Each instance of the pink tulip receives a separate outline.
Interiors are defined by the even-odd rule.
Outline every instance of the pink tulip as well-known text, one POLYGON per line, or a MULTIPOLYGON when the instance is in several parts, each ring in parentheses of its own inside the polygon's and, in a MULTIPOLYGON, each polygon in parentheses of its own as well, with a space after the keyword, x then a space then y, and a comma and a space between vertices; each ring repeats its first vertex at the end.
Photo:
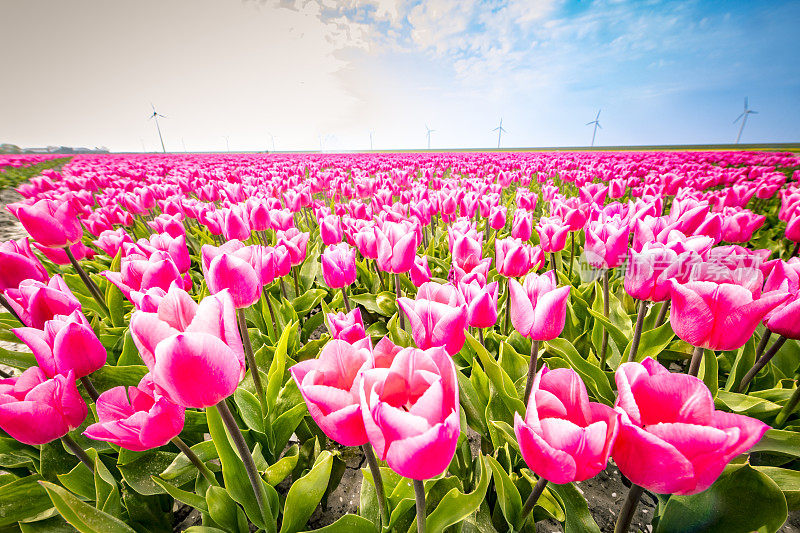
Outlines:
POLYGON ((800 316, 800 293, 795 292, 785 304, 778 307, 768 315, 765 324, 768 329, 777 334, 790 339, 800 340, 800 321, 797 316, 800 316))
POLYGON ((589 401, 585 385, 574 370, 567 368, 549 369, 545 365, 535 376, 524 420, 517 412, 514 417, 514 430, 524 460, 534 473, 552 483, 561 484, 590 479, 605 469, 617 435, 620 415, 606 405, 589 401))
POLYGON ((348 313, 339 312, 326 314, 326 316, 331 336, 334 339, 340 339, 350 343, 354 343, 365 338, 366 338, 365 328, 361 314, 360 309, 356 307, 348 313))
POLYGON ((52 377, 72 371, 76 378, 84 377, 101 368, 106 362, 107 352, 91 328, 87 320, 79 310, 75 310, 68 316, 58 315, 44 324, 43 329, 25 327, 11 330, 32 350, 39 366, 47 377, 52 377))
POLYGON ((8 206, 29 234, 41 245, 48 248, 62 248, 80 241, 83 234, 83 229, 71 199, 67 199, 63 201, 57 201, 49 199, 42 199, 31 205, 23 204, 13 204, 8 206))
POLYGON ((633 483, 659 494, 695 494, 708 488, 722 472, 727 463, 748 450, 759 441, 769 426, 757 420, 741 415, 715 410, 713 397, 704 383, 699 378, 679 373, 672 373, 648 356, 642 363, 630 362, 621 364, 615 375, 619 395, 614 408, 622 415, 619 433, 611 455, 622 473, 633 483))
POLYGON ((569 226, 563 224, 561 220, 557 217, 551 217, 547 218, 542 218, 535 228, 540 238, 540 245, 543 252, 548 253, 561 251, 565 249, 568 234, 570 230, 569 226))
POLYGON ((759 322, 773 309, 790 297, 787 293, 775 292, 765 294, 755 300, 751 291, 739 285, 731 283, 717 283, 706 281, 693 281, 683 284, 672 281, 670 321, 677 336, 691 345, 716 350, 734 350, 742 347, 753 334, 759 322))
POLYGON ((533 214, 518 208, 515 212, 512 224, 511 237, 527 241, 531 239, 533 224, 533 214))
POLYGON ((301 232, 293 227, 285 231, 277 231, 277 246, 283 246, 289 253, 291 266, 297 266, 303 263, 306 257, 307 251, 307 245, 310 235, 308 232, 301 232))
POLYGON ((235 254, 223 253, 218 255, 212 259, 204 270, 204 275, 208 287, 211 294, 216 294, 223 290, 228 290, 237 309, 244 309, 258 301, 261 295, 261 255, 255 247, 245 247, 235 254), (249 256, 250 261, 242 257, 242 255, 249 256))
POLYGON ((570 293, 571 286, 558 287, 554 270, 541 275, 533 273, 527 275, 522 286, 514 279, 509 280, 511 315, 511 320, 514 327, 520 334, 533 340, 542 341, 552 340, 560 335, 565 325, 567 301, 570 293))
POLYGON ((157 392, 166 396, 179 405, 198 408, 214 405, 233 393, 245 372, 245 361, 243 348, 236 322, 235 309, 232 298, 226 289, 206 298, 198 305, 185 291, 173 286, 159 304, 157 313, 134 312, 130 325, 130 332, 144 362, 150 370, 157 392))
POLYGON ((413 338, 418 347, 424 349, 433 347, 444 346, 449 354, 453 355, 461 349, 466 339, 465 330, 467 323, 467 306, 458 290, 451 285, 442 285, 431 282, 421 285, 415 300, 403 297, 397 300, 398 306, 407 316, 411 325, 413 338))
POLYGON ((45 444, 61 437, 82 424, 88 413, 88 409, 76 386, 74 374, 70 371, 67 375, 57 375, 49 381, 40 368, 32 366, 19 376, 0 380, 0 428, 17 441, 31 445, 45 444))
POLYGON ((147 224, 158 233, 166 233, 175 238, 185 234, 185 229, 183 224, 184 216, 181 214, 170 215, 164 214, 160 214, 152 221, 147 224))
POLYGON ((325 282, 330 288, 342 288, 350 285, 354 283, 356 279, 356 273, 355 250, 345 243, 331 245, 326 249, 321 256, 322 271, 325 282))
POLYGON ((158 251, 162 252, 171 258, 179 272, 183 274, 189 271, 191 267, 191 259, 186 242, 186 235, 181 235, 174 237, 170 236, 168 233, 152 234, 148 239, 141 238, 136 242, 137 246, 141 250, 149 257, 154 253, 158 251))
POLYGON ((98 239, 93 241, 95 245, 106 253, 110 257, 114 259, 122 248, 123 243, 128 243, 133 244, 133 239, 122 227, 115 230, 108 230, 102 231, 98 237, 98 239))
POLYGON ((413 265, 418 244, 417 233, 410 230, 404 223, 386 222, 382 229, 376 229, 377 251, 377 259, 378 267, 385 272, 396 273, 408 272, 413 265))
POLYGON ((541 248, 528 245, 524 243, 519 239, 508 238, 495 241, 496 256, 495 261, 495 266, 499 274, 508 277, 517 277, 525 275, 532 269, 536 270, 541 267, 544 261, 544 257, 541 248))
POLYGON ((163 298, 166 296, 167 292, 159 287, 154 287, 143 292, 131 291, 129 297, 136 310, 154 313, 157 312, 158 306, 163 298))
POLYGON ((618 218, 613 218, 605 222, 598 221, 590 222, 586 225, 585 253, 587 260, 592 267, 605 269, 619 267, 627 257, 629 229, 627 225, 618 218))
POLYGON ((372 227, 368 227, 356 232, 353 237, 356 246, 363 257, 369 259, 378 259, 376 228, 372 227))
POLYGON ((175 264, 170 257, 162 252, 155 252, 147 259, 123 259, 120 272, 104 271, 103 275, 121 290, 128 299, 131 291, 142 292, 155 287, 167 290, 173 282, 177 282, 179 286, 185 289, 191 288, 191 279, 186 275, 182 277, 175 264))
POLYGON ((474 280, 468 283, 460 282, 458 285, 459 290, 463 296, 467 304, 467 326, 481 328, 491 327, 496 324, 498 315, 497 303, 498 299, 498 282, 493 282, 483 287, 478 280, 474 280))
POLYGON ((244 214, 238 205, 223 211, 223 219, 222 228, 223 234, 226 240, 237 239, 241 241, 245 241, 249 239, 251 235, 251 230, 249 226, 249 220, 246 214, 244 214))
POLYGON ((83 434, 88 438, 108 442, 132 451, 144 451, 165 445, 182 431, 184 425, 185 409, 157 393, 150 374, 144 376, 137 387, 128 387, 127 393, 124 386, 115 387, 101 394, 96 403, 98 422, 87 427, 83 434))
POLYGON ((452 461, 460 432, 458 384, 454 364, 443 348, 424 350, 406 347, 395 355, 389 368, 377 368, 364 371, 359 389, 361 412, 366 433, 379 459, 385 461, 398 474, 412 479, 423 480, 440 475, 452 461))
POLYGON ((748 242, 752 237, 754 232, 763 225, 766 219, 766 215, 758 215, 747 209, 725 207, 723 211, 722 234, 722 240, 729 242, 748 242))
POLYGON ((352 344, 338 339, 332 339, 323 349, 318 358, 301 361, 289 369, 305 401, 312 418, 328 437, 345 446, 359 446, 368 442, 359 395, 359 389, 361 382, 361 373, 372 366, 370 350, 367 343, 352 344))
POLYGON ((320 236, 325 245, 330 245, 340 243, 343 237, 343 231, 340 217, 333 215, 328 215, 321 219, 319 227, 320 229, 320 236))
POLYGON ((47 282, 49 276, 46 270, 36 255, 31 251, 29 240, 25 238, 16 241, 10 240, 0 244, 0 293, 10 289, 16 289, 22 281, 29 279, 40 282, 47 282))
POLYGON ((624 288, 631 297, 641 300, 657 302, 662 302, 669 299, 671 294, 670 276, 675 274, 675 268, 678 264, 680 258, 676 252, 659 243, 647 243, 639 253, 631 249, 624 281, 624 288))
POLYGON ((504 206, 495 206, 491 208, 491 210, 488 219, 489 226, 494 230, 498 230, 506 226, 507 208, 504 206))
POLYGON ((482 242, 481 238, 473 228, 466 232, 461 232, 452 227, 448 234, 450 251, 453 263, 463 268, 467 265, 475 264, 482 258, 482 242))
POLYGON ((411 280, 415 287, 419 287, 423 284, 430 281, 431 277, 431 273, 427 255, 415 257, 414 264, 409 272, 411 280))
POLYGON ((39 281, 29 280, 22 281, 17 289, 10 289, 5 292, 8 302, 26 325, 38 329, 43 329, 46 322, 52 319, 57 315, 70 315, 73 311, 81 309, 81 305, 60 276, 54 275, 46 284, 39 281))
MULTIPOLYGON (((67 265, 71 263, 64 249, 60 248, 54 248, 46 247, 35 241, 33 245, 50 261, 58 265, 67 265)), ((70 250, 77 261, 81 261, 86 258, 92 258, 97 254, 94 250, 85 245, 81 241, 70 246, 70 250)))

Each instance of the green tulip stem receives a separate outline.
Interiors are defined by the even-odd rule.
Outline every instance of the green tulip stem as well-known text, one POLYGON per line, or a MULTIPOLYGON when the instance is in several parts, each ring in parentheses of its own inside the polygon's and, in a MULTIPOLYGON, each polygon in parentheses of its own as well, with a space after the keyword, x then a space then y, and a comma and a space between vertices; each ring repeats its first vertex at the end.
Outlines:
POLYGON ((505 319, 504 332, 506 336, 510 335, 510 329, 509 327, 510 321, 510 277, 506 279, 506 289, 505 312, 505 319))
POLYGON ((571 284, 571 280, 573 271, 573 267, 575 248, 575 232, 571 230, 570 234, 570 238, 571 242, 570 247, 570 259, 569 272, 568 277, 571 284))
POLYGON ((556 273, 558 272, 557 268, 556 255, 555 251, 550 253, 550 258, 551 268, 555 274, 556 273))
POLYGON ((670 306, 670 300, 665 300, 662 304, 659 314, 656 320, 655 327, 659 327, 665 323, 667 314, 669 312, 670 306))
MULTIPOLYGON (((402 296, 402 289, 401 289, 399 273, 395 273, 394 276, 395 285, 396 293, 396 297, 398 301, 402 296)), ((405 317, 404 312, 400 309, 398 304, 398 313, 399 317, 400 329, 405 329, 405 317)))
POLYGON ((256 467, 250 450, 225 400, 222 400, 215 406, 234 444, 243 463, 255 495, 256 500, 262 517, 270 516, 264 509, 267 504, 265 491, 263 485, 263 481, 256 467))
POLYGON ((768 328, 766 328, 761 338, 758 346, 756 350, 756 359, 760 358, 764 352, 765 349, 772 334, 772 331, 768 328))
POLYGON ((177 436, 170 440, 192 463, 209 482, 213 486, 219 485, 213 473, 205 464, 194 452, 180 437, 177 436))
POLYGON ((343 296, 344 305, 347 313, 350 313, 351 309, 351 308, 347 294, 345 287, 341 287, 341 291, 343 296))
POLYGON ((288 301, 287 291, 286 290, 284 277, 280 277, 280 286, 282 295, 284 300, 288 301))
POLYGON ((800 241, 798 242, 797 242, 790 257, 790 258, 795 257, 797 257, 799 252, 800 252, 800 241))
POLYGON ((788 418, 796 409, 800 401, 800 386, 796 382, 796 387, 788 402, 786 403, 778 414, 775 420, 775 427, 779 429, 784 426, 788 418))
MULTIPOLYGON (((609 279, 610 271, 606 269, 603 275, 603 314, 607 319, 609 316, 609 279)), ((608 330, 604 325, 603 330, 602 341, 600 355, 600 369, 604 370, 606 365, 608 346, 609 336, 608 330)))
POLYGON ((426 523, 425 498, 425 493, 424 482, 421 480, 413 480, 415 495, 417 518, 417 533, 425 533, 426 523))
POLYGON ((388 527, 389 521, 389 515, 384 487, 382 477, 376 457, 371 444, 368 442, 361 446, 371 472, 376 492, 383 527, 388 527))
POLYGON ((251 372, 253 382, 261 407, 263 416, 266 417, 267 411, 267 406, 265 393, 253 351, 245 316, 244 309, 241 308, 236 310, 237 322, 238 327, 242 340, 246 360, 251 372))
POLYGON ((533 384, 537 370, 538 364, 538 356, 540 341, 538 340, 532 340, 531 354, 524 397, 524 404, 527 406, 533 384))
POLYGON ((273 334, 274 336, 277 326, 274 311, 270 299, 269 294, 265 286, 262 290, 263 295, 266 302, 267 307, 271 317, 273 334))
POLYGON ((71 264, 103 312, 108 317, 110 317, 110 312, 98 287, 81 266, 71 251, 69 245, 63 248, 71 264))
POLYGON ((635 361, 641 337, 644 319, 647 312, 647 303, 643 300, 638 301, 638 309, 637 316, 633 338, 631 342, 631 349, 627 360, 630 362, 635 361))
POLYGON ((0 294, 0 304, 21 324, 25 325, 25 324, 13 308, 9 303, 3 294, 0 294))
POLYGON ((742 393, 744 392, 749 384, 759 371, 765 367, 787 340, 785 336, 781 336, 772 345, 756 362, 743 378, 738 388, 737 392, 742 393))
POLYGON ((299 279, 298 274, 299 267, 293 267, 292 269, 294 282, 295 294, 295 298, 299 297, 300 295, 299 279))
POLYGON ((476 328, 477 330, 479 340, 481 345, 485 347, 485 342, 484 337, 483 328, 476 328))
POLYGON ((91 472, 94 472, 94 464, 92 460, 85 451, 69 434, 65 434, 61 439, 63 443, 91 472))
POLYGON ((91 381, 88 376, 84 376, 79 378, 80 381, 83 385, 87 393, 92 399, 96 403, 99 397, 99 393, 98 392, 91 381))
POLYGON ((698 374, 704 351, 703 347, 697 347, 694 348, 692 355, 687 373, 693 376, 697 376, 698 374))
POLYGON ((522 509, 520 516, 522 521, 523 526, 531 514, 534 507, 544 490, 548 482, 547 480, 540 476, 530 495, 527 499, 522 509))
POLYGON ((375 270, 378 276, 381 289, 381 291, 385 291, 387 290, 385 281, 382 272, 378 267, 377 262, 376 260, 373 260, 375 270))
POLYGON ((644 492, 644 488, 638 485, 633 484, 630 488, 627 496, 619 515, 615 526, 614 533, 628 533, 637 506, 641 497, 644 492))

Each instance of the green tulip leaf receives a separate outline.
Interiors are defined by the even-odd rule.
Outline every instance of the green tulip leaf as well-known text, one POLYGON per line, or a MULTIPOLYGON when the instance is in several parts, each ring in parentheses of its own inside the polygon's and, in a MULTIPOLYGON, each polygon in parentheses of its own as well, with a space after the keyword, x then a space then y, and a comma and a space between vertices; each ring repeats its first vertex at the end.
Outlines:
POLYGON ((317 458, 312 469, 304 476, 293 483, 286 497, 286 502, 284 508, 284 516, 280 533, 295 533, 301 531, 322 498, 326 490, 330 476, 334 457, 327 451, 323 451, 317 458))
POLYGON ((117 518, 98 509, 89 504, 84 502, 62 487, 45 481, 40 481, 41 486, 46 490, 53 504, 61 516, 71 525, 82 533, 134 533, 133 529, 117 518))

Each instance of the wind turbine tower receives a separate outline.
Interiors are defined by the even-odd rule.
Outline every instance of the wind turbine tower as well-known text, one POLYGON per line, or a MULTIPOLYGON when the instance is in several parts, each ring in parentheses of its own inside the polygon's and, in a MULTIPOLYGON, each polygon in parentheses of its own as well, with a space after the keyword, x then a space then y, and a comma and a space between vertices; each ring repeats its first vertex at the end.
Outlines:
POLYGON ((736 144, 740 143, 740 139, 747 120, 748 115, 753 114, 757 114, 759 113, 748 108, 748 99, 746 96, 744 99, 744 109, 742 113, 735 119, 733 123, 735 123, 741 119, 742 120, 740 128, 737 135, 736 144))
POLYGON ((499 126, 490 131, 497 131, 498 133, 498 139, 497 148, 499 149, 501 145, 501 136, 503 132, 507 133, 507 129, 506 131, 502 126, 502 121, 503 119, 501 117, 499 126))
POLYGON ((153 112, 150 116, 150 119, 154 119, 157 130, 162 147, 162 152, 166 153, 165 147, 161 131, 158 122, 158 117, 166 118, 164 115, 157 113, 155 109, 153 104, 151 102, 151 107, 153 112))
POLYGON ((427 145, 427 149, 430 150, 431 146, 431 133, 435 132, 436 130, 431 129, 426 125, 426 129, 427 145))
POLYGON ((593 134, 591 144, 592 148, 594 146, 596 135, 597 129, 602 127, 599 122, 599 115, 601 110, 598 110, 598 112, 594 121, 591 121, 585 124, 588 126, 589 125, 594 125, 593 134))

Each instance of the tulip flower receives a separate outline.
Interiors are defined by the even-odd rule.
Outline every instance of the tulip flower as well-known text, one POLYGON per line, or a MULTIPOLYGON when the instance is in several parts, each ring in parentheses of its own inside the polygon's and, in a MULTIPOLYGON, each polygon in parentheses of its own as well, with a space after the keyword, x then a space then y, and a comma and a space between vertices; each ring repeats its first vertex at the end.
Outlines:
POLYGON ((83 315, 79 310, 75 310, 68 316, 58 315, 44 324, 42 329, 28 327, 18 328, 12 330, 31 350, 44 374, 49 378, 72 371, 76 378, 82 378, 101 368, 106 362, 107 352, 83 315))
POLYGON ((758 442, 769 427, 760 421, 741 415, 715 410, 713 397, 703 381, 693 376, 671 372, 649 357, 641 363, 629 362, 621 364, 615 375, 619 395, 614 407, 621 415, 619 433, 611 455, 622 473, 633 483, 658 494, 696 494, 708 488, 717 478, 732 459, 745 452, 758 442))
POLYGON ((567 301, 570 292, 571 286, 558 287, 555 274, 552 270, 540 275, 533 273, 527 275, 522 285, 513 279, 509 280, 511 317, 511 321, 517 331, 522 335, 537 341, 544 341, 551 340, 560 335, 565 325, 567 301))
POLYGON ((368 343, 354 344, 338 339, 332 339, 323 349, 318 358, 301 361, 289 369, 307 405, 311 417, 328 437, 345 446, 359 446, 368 442, 359 396, 359 391, 361 372, 372 367, 370 350, 368 343))
POLYGON ((301 232, 293 227, 287 230, 277 232, 277 245, 282 246, 288 251, 291 264, 293 267, 302 264, 306 257, 307 251, 307 245, 310 235, 308 232, 301 232))
POLYGON ((496 324, 498 315, 497 303, 498 299, 498 291, 499 285, 497 281, 490 283, 486 286, 482 286, 477 279, 467 283, 459 281, 458 288, 467 304, 467 323, 469 327, 483 328, 492 327, 496 324))
POLYGON ((260 277, 261 269, 260 261, 261 257, 260 253, 252 247, 246 247, 236 254, 222 253, 213 258, 204 269, 204 276, 210 292, 216 294, 223 290, 228 290, 237 309, 245 309, 260 299, 262 286, 260 277), (243 258, 242 253, 249 256, 250 261, 243 258))
POLYGON ((547 218, 542 218, 535 228, 540 238, 540 245, 544 253, 549 253, 562 251, 566 246, 566 240, 570 230, 569 226, 563 224, 561 220, 557 217, 551 217, 547 218))
POLYGON ((627 256, 629 229, 627 225, 618 218, 613 218, 604 222, 599 221, 589 222, 586 227, 586 236, 585 253, 588 263, 596 268, 605 269, 615 268, 621 265, 627 256))
POLYGON ((166 296, 167 292, 159 287, 154 287, 143 292, 135 291, 131 291, 129 297, 135 308, 137 310, 154 313, 157 312, 158 306, 162 299, 166 296))
POLYGON ((341 242, 343 237, 343 230, 340 217, 335 215, 328 215, 321 219, 319 227, 320 229, 320 236, 325 245, 333 245, 341 242))
POLYGON ((413 266, 418 243, 416 231, 409 231, 409 229, 404 223, 386 222, 381 229, 376 229, 377 251, 377 263, 379 268, 385 272, 396 273, 408 272, 413 266))
POLYGON ((671 300, 670 321, 675 332, 681 339, 694 346, 716 350, 734 350, 742 347, 753 334, 758 324, 769 312, 789 298, 789 294, 778 292, 766 293, 759 298, 754 298, 751 291, 739 285, 731 283, 717 283, 706 281, 693 281, 683 284, 671 281, 671 300))
POLYGON ((141 238, 136 242, 137 246, 141 250, 149 257, 156 251, 160 251, 171 258, 179 272, 183 274, 189 271, 191 267, 191 260, 186 242, 186 236, 184 235, 173 237, 167 233, 152 234, 148 239, 141 238))
POLYGON ((122 385, 103 392, 96 401, 97 416, 99 421, 87 427, 83 434, 88 438, 108 442, 132 451, 144 451, 165 445, 182 431, 184 425, 185 409, 173 402, 168 398, 157 393, 150 374, 143 377, 138 386, 126 388, 122 385))
POLYGON ((369 259, 377 259, 378 256, 376 230, 373 226, 368 228, 365 228, 355 233, 353 239, 362 257, 369 259))
POLYGON ((525 241, 530 240, 532 234, 533 220, 533 214, 521 209, 517 209, 515 212, 512 224, 511 237, 525 241))
POLYGON ((768 315, 765 324, 769 331, 790 339, 800 340, 800 321, 798 318, 800 311, 800 293, 795 292, 784 304, 778 307, 768 315))
POLYGON ((28 237, 17 241, 11 240, 0 244, 0 293, 10 289, 17 289, 23 280, 32 280, 40 282, 47 282, 49 275, 37 256, 31 251, 28 237))
POLYGON ((175 238, 185 234, 185 228, 183 224, 184 216, 181 214, 170 215, 164 214, 159 214, 154 220, 147 223, 152 229, 159 233, 166 233, 175 238))
POLYGON ((415 287, 419 287, 423 284, 430 281, 431 277, 431 273, 427 255, 415 257, 414 264, 409 273, 411 280, 415 287))
POLYGON ((444 348, 427 349, 405 348, 395 355, 390 367, 364 370, 359 389, 360 406, 367 436, 379 459, 385 461, 398 474, 416 480, 424 480, 440 475, 452 461, 460 432, 458 384, 454 365, 444 348))
POLYGON ((38 445, 47 443, 64 436, 70 431, 80 426, 88 415, 88 409, 75 384, 75 376, 71 371, 64 375, 56 375, 50 380, 39 367, 31 367, 19 376, 0 380, 0 428, 17 441, 31 445, 38 445))
POLYGON ((398 307, 407 316, 411 325, 413 338, 418 347, 424 349, 433 347, 444 346, 449 354, 453 355, 459 351, 466 340, 465 331, 467 323, 467 306, 458 290, 451 285, 441 285, 431 282, 421 285, 415 300, 403 297, 397 300, 398 307))
POLYGON ((25 325, 38 329, 43 329, 46 322, 52 319, 57 315, 70 315, 73 311, 81 309, 81 305, 60 276, 55 275, 45 283, 39 281, 29 280, 22 281, 17 289, 9 289, 6 293, 9 304, 25 325))
POLYGON ((624 280, 624 288, 631 297, 641 300, 657 302, 662 302, 668 300, 671 294, 670 276, 675 274, 675 268, 679 261, 679 257, 676 252, 659 243, 648 243, 642 248, 641 252, 637 252, 633 249, 630 250, 630 255, 624 280))
POLYGON ((97 239, 93 241, 95 245, 106 253, 109 257, 114 258, 118 255, 119 251, 122 249, 123 243, 133 244, 133 240, 129 234, 122 227, 115 230, 105 230, 101 232, 97 239))
POLYGON ((222 228, 223 234, 226 240, 237 239, 241 241, 245 241, 249 239, 251 235, 251 230, 249 226, 249 219, 238 205, 223 211, 223 219, 222 228))
POLYGON ((544 262, 544 257, 541 248, 532 246, 524 243, 519 239, 511 238, 495 240, 495 248, 496 252, 495 265, 498 273, 507 277, 517 277, 525 275, 532 269, 536 270, 541 267, 544 262))
POLYGON ((81 240, 83 233, 83 229, 78 218, 78 214, 73 205, 72 198, 68 198, 62 202, 49 199, 42 199, 31 205, 21 203, 17 204, 10 204, 8 207, 17 218, 29 234, 41 245, 48 248, 62 248, 73 245, 81 240))
POLYGON ((530 469, 539 476, 550 482, 561 484, 590 479, 605 469, 617 435, 620 414, 604 404, 589 401, 586 387, 576 372, 568 368, 549 369, 545 366, 536 374, 524 419, 516 412, 514 416, 514 430, 523 458, 530 469))
POLYGON ((722 212, 723 218, 721 232, 722 230, 722 240, 729 242, 748 242, 752 237, 754 232, 763 225, 766 220, 766 215, 758 215, 749 210, 726 207, 722 212))
POLYGON ((345 243, 341 243, 328 246, 321 256, 322 273, 326 284, 331 288, 343 288, 354 283, 356 279, 356 275, 355 250, 345 243))
POLYGON ((505 227, 506 223, 507 209, 505 206, 495 206, 491 208, 491 210, 488 219, 489 226, 496 231, 505 227))
POLYGON ((237 326, 233 299, 226 289, 206 298, 198 305, 185 291, 172 286, 160 303, 156 313, 134 312, 130 325, 131 335, 145 364, 150 370, 156 391, 182 406, 200 408, 215 405, 233 393, 245 372, 245 360, 241 337, 237 326))
POLYGON ((347 313, 340 312, 336 313, 330 313, 326 315, 330 333, 333 339, 340 339, 350 343, 354 343, 362 339, 366 338, 365 328, 361 314, 360 309, 356 307, 351 311, 347 313))
POLYGON ((177 282, 179 286, 185 289, 191 288, 191 280, 188 274, 182 277, 175 264, 170 257, 162 252, 155 252, 147 259, 123 259, 120 272, 106 271, 102 273, 105 277, 120 289, 126 297, 130 298, 131 291, 143 292, 156 286, 167 291, 173 282, 177 282))

